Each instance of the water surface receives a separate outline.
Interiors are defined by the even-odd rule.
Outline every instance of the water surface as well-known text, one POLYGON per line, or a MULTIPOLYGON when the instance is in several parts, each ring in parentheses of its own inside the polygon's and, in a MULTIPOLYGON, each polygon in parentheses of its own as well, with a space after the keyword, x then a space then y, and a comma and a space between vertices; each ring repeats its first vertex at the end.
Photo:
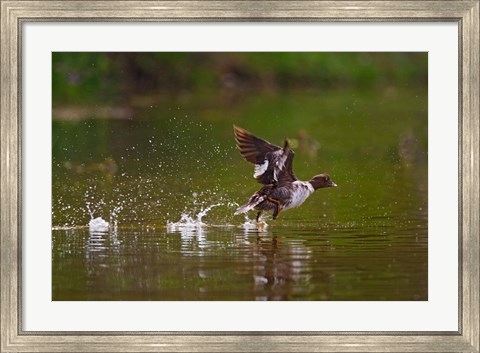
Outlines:
POLYGON ((53 207, 52 212, 53 300, 427 300, 428 203, 427 170, 427 92, 410 87, 407 91, 306 92, 237 97, 233 98, 147 97, 132 108, 81 107, 75 114, 54 110, 53 133, 53 207), (253 169, 234 148, 232 124, 241 126, 279 145, 285 136, 291 138, 296 146, 294 165, 296 176, 305 180, 321 172, 328 172, 339 187, 316 191, 300 208, 280 213, 279 220, 265 219, 268 226, 258 229, 244 216, 233 216, 235 209, 260 187, 252 177, 253 169), (92 217, 101 217, 111 224, 108 233, 91 232, 87 226, 92 217), (178 224, 183 215, 188 224, 178 224))

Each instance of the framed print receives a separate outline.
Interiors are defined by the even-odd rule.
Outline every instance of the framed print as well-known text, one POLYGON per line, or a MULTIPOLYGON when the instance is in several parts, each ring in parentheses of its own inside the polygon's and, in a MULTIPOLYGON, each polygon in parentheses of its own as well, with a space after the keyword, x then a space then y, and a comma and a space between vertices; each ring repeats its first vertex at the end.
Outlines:
POLYGON ((6 352, 93 351, 355 351, 479 352, 479 69, 479 1, 266 1, 262 2, 194 1, 1 1, 1 350, 6 352))

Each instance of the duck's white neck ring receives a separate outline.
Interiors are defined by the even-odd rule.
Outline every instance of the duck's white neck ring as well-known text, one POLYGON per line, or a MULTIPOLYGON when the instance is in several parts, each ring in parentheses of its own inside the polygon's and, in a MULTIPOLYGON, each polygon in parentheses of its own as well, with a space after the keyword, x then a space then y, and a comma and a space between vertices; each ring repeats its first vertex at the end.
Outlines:
POLYGON ((315 190, 313 186, 310 182, 307 182, 305 183, 311 193, 313 193, 315 190))

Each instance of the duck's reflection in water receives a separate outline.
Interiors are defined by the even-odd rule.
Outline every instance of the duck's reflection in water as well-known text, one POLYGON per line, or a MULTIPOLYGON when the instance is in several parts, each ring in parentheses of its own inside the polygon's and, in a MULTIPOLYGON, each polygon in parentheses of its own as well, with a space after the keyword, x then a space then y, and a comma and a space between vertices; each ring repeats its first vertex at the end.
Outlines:
POLYGON ((325 286, 318 288, 314 283, 320 278, 328 286, 329 277, 319 264, 315 265, 313 250, 306 243, 303 237, 290 236, 290 231, 285 235, 276 229, 250 227, 241 229, 237 227, 171 227, 166 229, 168 242, 163 244, 161 250, 182 254, 182 262, 171 266, 164 264, 156 269, 158 275, 164 275, 168 270, 183 276, 189 272, 188 280, 192 285, 185 297, 190 299, 194 293, 196 299, 211 299, 224 300, 224 298, 233 297, 237 300, 297 300, 313 294, 327 297, 328 293, 315 293, 319 291, 326 292, 325 286))
MULTIPOLYGON (((311 267, 312 259, 312 250, 301 241, 276 235, 273 231, 257 230, 250 230, 245 234, 251 240, 250 244, 253 256, 256 257, 252 267, 254 286, 255 300, 295 300, 296 297, 310 294, 315 291, 315 287, 311 282, 315 270, 311 267)), ((322 271, 317 271, 316 277, 321 276, 327 278, 329 277, 322 271)))

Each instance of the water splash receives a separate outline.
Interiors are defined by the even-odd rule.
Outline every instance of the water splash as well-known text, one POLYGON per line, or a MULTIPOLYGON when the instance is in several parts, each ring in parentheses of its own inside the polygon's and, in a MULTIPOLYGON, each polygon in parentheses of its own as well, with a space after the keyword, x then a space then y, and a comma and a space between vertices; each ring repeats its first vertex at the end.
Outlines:
POLYGON ((113 230, 114 234, 116 234, 118 230, 118 217, 119 213, 123 210, 124 206, 124 202, 120 202, 117 206, 113 207, 112 211, 110 213, 110 221, 113 225, 113 230))
MULTIPOLYGON (((94 214, 95 206, 92 211, 92 206, 90 201, 86 201, 86 207, 91 218, 88 224, 89 230, 91 234, 100 233, 105 233, 109 231, 110 224, 101 217, 97 217, 95 218, 94 214)), ((88 197, 88 189, 85 195, 86 200, 88 197)), ((102 205, 104 203, 103 198, 101 201, 102 205)))
POLYGON ((222 203, 216 203, 218 204, 213 204, 201 210, 196 216, 192 216, 185 212, 182 213, 179 221, 173 222, 167 221, 167 231, 172 232, 191 229, 192 230, 199 229, 208 225, 202 221, 202 220, 212 208, 217 207, 223 205, 222 203))
POLYGON ((109 223, 104 220, 100 217, 96 217, 98 218, 91 219, 89 223, 89 231, 92 233, 103 233, 108 232, 109 228, 109 223))
POLYGON ((197 214, 197 222, 201 223, 203 224, 205 223, 202 223, 202 219, 212 208, 223 205, 222 203, 216 203, 218 204, 214 204, 207 207, 197 214))
POLYGON ((172 232, 185 228, 190 228, 194 229, 198 227, 202 227, 205 224, 193 218, 189 215, 185 213, 182 213, 181 216, 180 220, 176 222, 173 222, 167 221, 167 231, 172 232))
POLYGON ((246 231, 253 230, 258 230, 263 231, 267 229, 268 225, 265 221, 263 217, 260 217, 259 221, 258 222, 254 219, 250 219, 246 213, 244 214, 245 220, 245 222, 238 226, 246 231))
MULTIPOLYGON (((110 156, 104 161, 92 161, 83 163, 73 160, 59 161, 55 173, 63 173, 63 178, 56 178, 53 195, 52 222, 53 227, 85 227, 90 219, 100 215, 110 223, 111 228, 128 224, 140 226, 154 222, 164 223, 179 216, 191 196, 184 192, 184 184, 193 186, 192 191, 196 190, 197 202, 194 206, 195 210, 186 211, 196 222, 199 209, 214 203, 222 202, 225 206, 232 199, 231 190, 224 190, 221 175, 231 172, 228 161, 232 159, 233 145, 220 143, 214 129, 214 124, 195 120, 188 116, 181 107, 171 107, 162 128, 157 130, 157 125, 150 126, 142 141, 126 144, 123 151, 114 159, 110 156), (202 175, 208 175, 208 184, 204 184, 204 178, 196 178, 197 171, 202 175), (190 166, 192 174, 185 173, 185 164, 190 166), (107 172, 114 162, 115 172, 107 172), (178 163, 179 152, 183 163, 178 163), (81 172, 71 166, 78 165, 81 172), (120 210, 114 208, 121 203, 120 210)), ((215 222, 224 225, 231 222, 231 215, 218 213, 215 222)), ((94 128, 87 124, 90 133, 95 133, 94 128)), ((149 109, 155 109, 153 103, 149 109)))

